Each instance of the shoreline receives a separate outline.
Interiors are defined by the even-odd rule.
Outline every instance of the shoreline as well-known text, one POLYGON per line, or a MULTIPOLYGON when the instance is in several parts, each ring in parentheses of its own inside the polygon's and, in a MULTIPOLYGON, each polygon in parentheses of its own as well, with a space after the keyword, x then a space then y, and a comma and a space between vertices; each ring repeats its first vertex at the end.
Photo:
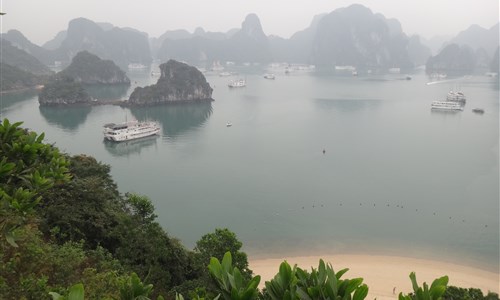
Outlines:
POLYGON ((261 276, 260 288, 264 287, 265 281, 269 281, 278 273, 280 263, 285 260, 292 266, 296 264, 300 268, 308 270, 312 267, 317 269, 320 259, 331 264, 335 272, 345 268, 350 269, 342 278, 349 278, 362 277, 369 288, 367 299, 397 299, 399 292, 408 293, 413 291, 409 276, 410 272, 415 272, 419 287, 425 282, 430 286, 434 279, 447 275, 449 279, 449 285, 465 288, 479 288, 485 296, 489 291, 499 293, 499 273, 492 272, 470 266, 436 260, 398 256, 355 254, 327 254, 323 255, 299 256, 284 256, 280 258, 253 258, 249 255, 249 267, 257 275, 261 276))

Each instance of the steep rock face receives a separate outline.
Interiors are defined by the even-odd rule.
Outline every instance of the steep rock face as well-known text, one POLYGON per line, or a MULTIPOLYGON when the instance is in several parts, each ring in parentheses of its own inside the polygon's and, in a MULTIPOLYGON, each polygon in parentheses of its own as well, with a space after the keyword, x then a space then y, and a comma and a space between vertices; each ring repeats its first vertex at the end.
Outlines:
POLYGON ((53 64, 56 58, 56 54, 52 51, 43 48, 34 44, 25 37, 20 31, 16 30, 10 30, 6 33, 2 34, 2 38, 11 42, 11 45, 20 49, 24 51, 34 57, 45 65, 49 65, 53 64))
POLYGON ((212 89, 201 72, 194 67, 188 65, 174 60, 170 60, 166 63, 160 65, 161 75, 156 84, 149 86, 136 88, 130 96, 129 101, 129 105, 152 105, 176 102, 182 102, 206 100, 212 100, 212 89))
POLYGON ((426 46, 422 43, 420 37, 416 35, 414 35, 409 38, 408 47, 408 54, 410 58, 410 59, 415 65, 416 66, 420 66, 425 65, 428 59, 431 55, 431 50, 426 46))
POLYGON ((149 65, 152 61, 147 34, 134 30, 114 27, 105 31, 109 26, 102 26, 84 18, 79 18, 70 21, 68 28, 66 37, 57 50, 61 61, 65 61, 69 62, 78 52, 85 50, 95 54, 104 59, 108 59, 112 60, 121 67, 127 67, 129 63, 137 63, 149 65))
POLYGON ((65 30, 58 32, 54 38, 48 41, 42 45, 42 48, 49 50, 55 50, 60 47, 67 35, 67 31, 65 30))
POLYGON ((285 39, 275 36, 269 36, 269 42, 272 55, 275 61, 281 61, 293 63, 312 63, 312 47, 317 28, 319 22, 326 14, 315 15, 309 27, 292 35, 289 39, 285 39))
POLYGON ((55 80, 45 85, 38 97, 40 105, 45 106, 67 105, 82 104, 87 104, 91 103, 91 98, 87 92, 84 89, 81 84, 76 82, 71 78, 64 77, 60 77, 55 80))
POLYGON ((498 46, 494 54, 491 62, 490 63, 490 71, 493 72, 499 73, 499 48, 498 46))
POLYGON ((239 62, 267 62, 271 61, 272 55, 267 37, 263 31, 260 21, 256 14, 249 14, 243 22, 241 30, 237 32, 229 39, 228 44, 229 53, 228 54, 228 60, 239 62))
POLYGON ((198 27, 192 35, 186 36, 185 32, 178 34, 162 35, 155 43, 163 41, 157 53, 158 58, 162 60, 174 59, 185 61, 196 64, 201 63, 206 63, 210 64, 214 61, 254 62, 264 63, 270 62, 272 57, 268 40, 262 29, 259 19, 255 14, 250 14, 245 19, 240 30, 232 31, 227 33, 213 32, 206 32, 198 27))
POLYGON ((85 51, 81 51, 73 59, 71 64, 65 69, 57 74, 60 76, 73 78, 75 82, 79 82, 85 84, 130 84, 130 80, 123 71, 110 60, 102 60, 97 56, 85 51))
POLYGON ((36 76, 30 73, 21 70, 17 68, 0 62, 0 68, 1 72, 0 81, 0 91, 12 91, 35 87, 38 83, 38 80, 36 76))
POLYGON ((452 44, 447 46, 437 55, 429 58, 426 64, 426 73, 432 73, 436 72, 438 73, 442 72, 455 75, 471 74, 474 70, 476 62, 476 58, 473 51, 470 47, 466 46, 460 46, 456 44, 452 44))
POLYGON ((472 25, 467 29, 461 32, 449 42, 454 43, 460 45, 466 45, 470 47, 474 50, 481 48, 483 48, 490 57, 492 57, 496 49, 499 45, 499 23, 488 29, 483 28, 477 25, 472 25))
POLYGON ((0 44, 1 58, 1 62, 17 68, 17 69, 37 75, 49 75, 54 74, 48 67, 41 63, 38 59, 17 47, 13 46, 10 42, 6 40, 2 40, 0 44))
POLYGON ((357 3, 348 7, 335 10, 320 20, 313 45, 314 64, 322 66, 341 65, 351 65, 360 68, 375 68, 380 69, 396 67, 403 68, 412 68, 413 64, 408 55, 408 37, 402 32, 399 22, 395 20, 387 20, 381 14, 374 15, 369 9, 357 3))

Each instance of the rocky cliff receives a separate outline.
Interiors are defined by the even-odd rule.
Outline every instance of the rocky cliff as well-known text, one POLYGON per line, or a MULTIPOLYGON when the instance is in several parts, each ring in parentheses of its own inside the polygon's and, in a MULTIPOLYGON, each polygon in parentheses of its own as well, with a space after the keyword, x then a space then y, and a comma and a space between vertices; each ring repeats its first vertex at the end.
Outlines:
POLYGON ((149 65, 152 61, 147 34, 131 29, 114 27, 109 29, 110 26, 103 26, 83 18, 80 18, 70 21, 67 32, 66 38, 62 41, 61 45, 57 50, 61 61, 70 61, 75 54, 83 50, 93 53, 104 59, 110 59, 123 68, 127 67, 131 63, 137 63, 149 65))
POLYGON ((71 64, 65 69, 58 74, 58 76, 73 78, 75 82, 79 82, 85 84, 130 84, 130 80, 123 71, 110 60, 102 60, 97 56, 86 51, 81 51, 73 59, 71 64))
POLYGON ((239 63, 248 62, 256 62, 263 63, 271 61, 272 55, 267 37, 264 33, 259 18, 254 14, 249 14, 242 23, 241 29, 227 33, 215 32, 206 32, 198 27, 192 35, 185 32, 175 34, 163 35, 156 43, 162 43, 158 50, 157 56, 162 60, 173 59, 185 61, 195 64, 202 63, 206 63, 210 64, 214 61, 231 61, 239 63), (185 38, 177 38, 182 35, 185 38))
POLYGON ((375 14, 368 8, 358 4, 355 4, 345 8, 338 9, 323 17, 318 24, 315 39, 313 43, 313 59, 315 64, 320 66, 349 65, 362 69, 366 68, 373 69, 386 69, 395 67, 402 68, 414 68, 408 53, 408 38, 402 31, 399 22, 393 19, 387 19, 379 14, 375 14))
POLYGON ((88 94, 84 89, 80 83, 76 82, 71 78, 65 77, 59 77, 47 84, 46 84, 42 90, 39 95, 39 101, 40 105, 63 105, 86 104, 90 104, 92 101, 91 97, 88 94))
POLYGON ((0 59, 1 63, 7 64, 11 66, 15 67, 20 70, 37 75, 50 75, 54 73, 46 66, 33 56, 18 47, 14 46, 10 41, 2 39, 0 43, 0 50, 1 54, 0 59))
POLYGON ((426 72, 430 74, 433 73, 446 73, 449 75, 457 75, 472 74, 475 68, 476 62, 476 58, 473 50, 468 46, 460 46, 456 44, 450 44, 443 49, 438 55, 429 58, 426 64, 426 72))
POLYGON ((136 88, 130 96, 129 101, 129 105, 152 105, 176 102, 183 102, 207 100, 212 101, 212 89, 201 72, 194 67, 188 65, 174 60, 170 60, 166 63, 160 65, 161 75, 156 84, 149 86, 136 88))
POLYGON ((18 68, 0 62, 0 92, 9 91, 14 91, 21 90, 29 88, 33 88, 39 83, 39 79, 34 75, 30 73, 23 71, 18 68))

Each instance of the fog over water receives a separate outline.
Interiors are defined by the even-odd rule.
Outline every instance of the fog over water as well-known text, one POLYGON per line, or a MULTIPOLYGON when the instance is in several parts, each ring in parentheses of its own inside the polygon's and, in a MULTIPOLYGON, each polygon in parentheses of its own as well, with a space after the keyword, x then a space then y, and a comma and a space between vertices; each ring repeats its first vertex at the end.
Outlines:
POLYGON ((476 1, 472 0, 408 1, 392 0, 374 1, 364 0, 356 1, 344 0, 336 1, 318 0, 313 2, 304 0, 293 1, 277 0, 270 1, 266 0, 221 0, 205 1, 187 0, 183 1, 161 0, 154 0, 142 2, 132 1, 106 0, 103 8, 103 1, 95 0, 54 0, 48 1, 30 0, 1 1, 0 9, 8 14, 1 19, 1 33, 13 29, 19 30, 31 41, 40 45, 51 39, 60 31, 66 29, 69 21, 75 18, 84 17, 96 22, 107 22, 119 27, 130 27, 147 33, 152 37, 158 37, 167 30, 186 29, 192 32, 197 26, 209 31, 225 32, 232 28, 239 28, 246 15, 254 12, 260 17, 264 32, 268 35, 276 35, 288 38, 294 33, 309 26, 313 16, 357 3, 367 6, 375 13, 381 13, 387 18, 395 18, 401 22, 404 32, 408 34, 419 34, 426 38, 430 38, 436 35, 455 35, 474 23, 488 29, 499 21, 499 4, 497 0, 486 0, 476 1))

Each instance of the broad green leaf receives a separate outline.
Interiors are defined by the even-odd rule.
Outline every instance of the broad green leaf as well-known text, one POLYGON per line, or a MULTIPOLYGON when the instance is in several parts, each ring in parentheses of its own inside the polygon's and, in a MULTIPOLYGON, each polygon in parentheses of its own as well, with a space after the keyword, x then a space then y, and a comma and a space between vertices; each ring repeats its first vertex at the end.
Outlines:
POLYGON ((61 295, 55 292, 49 292, 49 295, 53 297, 51 298, 54 300, 64 300, 64 297, 61 295))
POLYGON ((353 298, 353 300, 364 300, 367 295, 369 290, 367 285, 365 284, 364 284, 359 287, 358 287, 354 293, 353 298))
POLYGON ((68 296, 68 300, 84 300, 84 289, 83 284, 79 283, 74 285, 70 288, 68 296))

